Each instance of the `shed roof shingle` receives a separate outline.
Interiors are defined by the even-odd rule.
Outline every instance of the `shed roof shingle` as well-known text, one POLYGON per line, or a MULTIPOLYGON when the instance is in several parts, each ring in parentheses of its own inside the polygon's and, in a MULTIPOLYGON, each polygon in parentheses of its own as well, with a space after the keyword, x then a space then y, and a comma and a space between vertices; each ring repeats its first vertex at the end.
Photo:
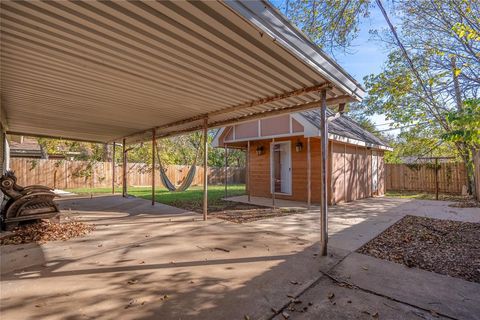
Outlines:
MULTIPOLYGON (((358 140, 366 142, 372 144, 384 146, 388 147, 387 143, 367 130, 363 128, 357 123, 355 121, 344 115, 340 116, 342 117, 337 118, 330 122, 328 126, 328 130, 330 134, 335 134, 344 137, 358 140)), ((320 112, 317 110, 312 110, 310 111, 300 112, 299 114, 316 127, 320 129, 320 112)), ((335 114, 331 111, 327 109, 327 116, 332 116, 335 114)))

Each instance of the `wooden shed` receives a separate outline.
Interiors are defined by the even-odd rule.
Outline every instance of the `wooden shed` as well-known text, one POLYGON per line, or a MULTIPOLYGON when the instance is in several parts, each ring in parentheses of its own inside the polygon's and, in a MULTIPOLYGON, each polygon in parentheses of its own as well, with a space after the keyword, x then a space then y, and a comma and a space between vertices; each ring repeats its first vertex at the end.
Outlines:
MULTIPOLYGON (((275 193, 275 198, 320 203, 321 172, 320 113, 316 110, 312 110, 242 123, 221 128, 217 133, 213 142, 213 147, 243 148, 248 151, 247 188, 250 196, 271 197, 275 193)), ((329 136, 327 181, 328 185, 328 203, 333 204, 385 194, 385 176, 384 151, 390 149, 385 142, 363 128, 346 116, 335 115, 329 110, 329 136)))

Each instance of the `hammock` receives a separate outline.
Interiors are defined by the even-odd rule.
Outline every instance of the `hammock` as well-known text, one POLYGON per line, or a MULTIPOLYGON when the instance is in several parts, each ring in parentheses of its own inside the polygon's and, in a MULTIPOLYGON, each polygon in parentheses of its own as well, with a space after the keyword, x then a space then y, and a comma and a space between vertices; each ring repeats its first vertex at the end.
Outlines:
POLYGON ((160 169, 160 175, 161 181, 165 188, 172 192, 180 192, 185 191, 189 188, 192 183, 196 173, 196 167, 198 156, 199 150, 200 148, 197 149, 197 152, 193 162, 186 176, 183 180, 181 184, 177 187, 170 181, 162 164, 160 156, 158 152, 158 146, 157 149, 157 157, 160 169))

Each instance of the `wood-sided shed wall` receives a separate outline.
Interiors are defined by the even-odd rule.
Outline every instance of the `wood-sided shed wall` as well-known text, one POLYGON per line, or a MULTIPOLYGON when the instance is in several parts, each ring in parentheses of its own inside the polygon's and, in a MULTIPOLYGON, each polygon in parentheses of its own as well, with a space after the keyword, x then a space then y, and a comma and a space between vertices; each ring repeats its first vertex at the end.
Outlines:
POLYGON ((379 150, 374 150, 364 147, 338 143, 334 142, 331 151, 332 179, 330 201, 333 204, 342 202, 346 202, 369 197, 376 195, 379 196, 385 194, 385 166, 384 162, 383 151, 379 150), (377 190, 373 190, 372 181, 374 160, 372 162, 372 156, 377 156, 377 165, 378 179, 377 190))
MULTIPOLYGON (((364 147, 345 144, 330 140, 329 145, 330 153, 328 157, 329 161, 328 167, 329 203, 334 204, 369 197, 373 195, 383 195, 385 190, 385 174, 383 156, 383 151, 377 151, 378 157, 378 191, 372 195, 372 150, 364 147)), ((250 188, 252 196, 265 197, 271 197, 270 186, 270 146, 272 139, 265 140, 251 141, 250 158, 250 188), (261 155, 257 155, 256 148, 261 145, 265 152, 261 155)), ((307 139, 302 136, 294 137, 276 138, 275 142, 287 141, 291 142, 292 178, 292 195, 276 194, 276 198, 300 201, 307 201, 307 139), (295 146, 297 141, 303 142, 303 150, 296 153, 295 146)), ((320 138, 311 138, 311 177, 312 203, 320 203, 321 172, 320 167, 321 153, 320 138)))
MULTIPOLYGON (((273 139, 265 140, 251 141, 250 162, 250 188, 252 196, 265 197, 271 197, 270 182, 270 145, 273 139), (263 146, 264 152, 262 155, 257 155, 256 150, 259 145, 263 146)), ((276 198, 303 201, 307 201, 307 139, 302 136, 294 137, 276 138, 274 142, 291 141, 292 185, 292 195, 286 195, 276 194, 276 198), (300 140, 303 144, 303 149, 300 153, 295 151, 295 144, 300 140)), ((320 196, 321 176, 320 163, 321 155, 320 140, 311 138, 311 166, 312 174, 311 178, 312 198, 312 202, 320 202, 320 196)))

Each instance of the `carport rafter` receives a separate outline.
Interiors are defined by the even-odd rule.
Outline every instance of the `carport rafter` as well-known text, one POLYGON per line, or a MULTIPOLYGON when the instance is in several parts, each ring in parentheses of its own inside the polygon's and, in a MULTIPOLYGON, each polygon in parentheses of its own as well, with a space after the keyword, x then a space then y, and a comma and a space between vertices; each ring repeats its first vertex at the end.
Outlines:
MULTIPOLYGON (((265 98, 258 99, 253 101, 232 106, 223 109, 210 112, 185 119, 154 127, 151 129, 139 131, 125 136, 114 139, 115 141, 120 139, 133 137, 144 134, 152 130, 160 131, 169 128, 199 121, 221 115, 239 111, 279 101, 290 98, 299 96, 310 93, 315 93, 325 89, 329 90, 333 89, 333 85, 329 82, 325 82, 321 84, 292 91, 265 98)), ((269 111, 263 111, 266 113, 275 111, 276 109, 269 111)), ((196 131, 195 129, 190 131, 196 131)), ((200 128, 196 130, 202 129, 200 128)))
MULTIPOLYGON (((253 120, 271 117, 284 114, 305 111, 314 109, 318 109, 321 104, 321 101, 315 101, 304 104, 301 104, 283 108, 276 109, 269 111, 260 112, 245 116, 227 120, 221 121, 213 122, 209 124, 209 128, 211 129, 223 127, 228 125, 237 124, 253 120)), ((164 138, 188 133, 202 130, 203 125, 199 125, 192 127, 167 133, 162 135, 157 135, 158 138, 164 138)), ((350 96, 343 95, 337 97, 326 99, 327 105, 334 105, 344 103, 351 100, 350 96)), ((137 141, 143 140, 142 138, 137 141)))

